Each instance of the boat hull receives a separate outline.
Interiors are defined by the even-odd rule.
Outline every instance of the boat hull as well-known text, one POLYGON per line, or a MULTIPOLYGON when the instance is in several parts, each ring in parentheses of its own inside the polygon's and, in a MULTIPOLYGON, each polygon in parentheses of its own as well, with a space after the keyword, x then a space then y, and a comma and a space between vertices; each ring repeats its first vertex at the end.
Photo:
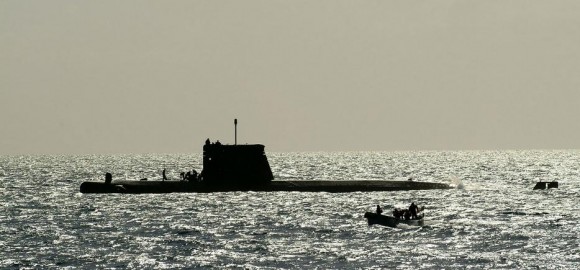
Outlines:
POLYGON ((408 220, 398 219, 394 217, 388 216, 383 215, 371 212, 366 212, 364 216, 367 220, 369 226, 376 224, 396 228, 400 224, 404 224, 412 226, 423 226, 424 222, 423 218, 419 219, 414 219, 408 220))

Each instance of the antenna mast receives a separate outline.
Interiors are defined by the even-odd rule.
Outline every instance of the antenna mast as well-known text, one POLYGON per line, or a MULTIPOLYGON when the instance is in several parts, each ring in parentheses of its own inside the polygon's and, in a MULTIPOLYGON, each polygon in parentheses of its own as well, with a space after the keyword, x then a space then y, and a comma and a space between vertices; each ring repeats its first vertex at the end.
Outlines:
POLYGON ((237 145, 237 119, 234 119, 235 131, 235 145, 237 145))

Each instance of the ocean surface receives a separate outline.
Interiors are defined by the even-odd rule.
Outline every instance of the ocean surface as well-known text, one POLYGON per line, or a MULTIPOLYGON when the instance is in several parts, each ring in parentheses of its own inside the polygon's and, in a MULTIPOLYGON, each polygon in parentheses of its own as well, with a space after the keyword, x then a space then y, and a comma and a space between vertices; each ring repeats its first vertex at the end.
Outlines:
POLYGON ((178 268, 289 269, 580 269, 580 150, 568 151, 514 151, 267 153, 276 180, 408 180, 452 183, 456 189, 444 190, 350 193, 248 192, 127 195, 119 194, 80 194, 79 185, 86 180, 103 181, 105 172, 112 172, 114 179, 161 179, 161 169, 167 168, 169 178, 178 179, 180 172, 194 168, 201 172, 201 154, 46 156, 0 156, 0 269, 173 269, 178 268), (403 226, 396 228, 368 226, 363 216, 366 211, 373 211, 378 203, 389 211, 394 207, 407 207, 412 201, 425 207, 426 227, 403 226), (536 181, 559 181, 559 189, 532 190, 536 181))

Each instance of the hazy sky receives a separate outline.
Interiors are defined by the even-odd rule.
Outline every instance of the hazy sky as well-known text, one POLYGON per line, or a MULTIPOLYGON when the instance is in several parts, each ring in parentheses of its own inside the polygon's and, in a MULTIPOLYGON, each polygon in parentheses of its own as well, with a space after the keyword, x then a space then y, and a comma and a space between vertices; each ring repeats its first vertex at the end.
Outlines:
POLYGON ((43 1, 1 0, 0 8, 0 154, 35 154, 145 153, 200 152, 205 138, 230 143, 234 142, 233 118, 239 118, 238 143, 265 143, 267 151, 434 150, 505 149, 580 149, 580 1, 480 0, 402 1, 290 1, 286 0, 178 1, 43 1))

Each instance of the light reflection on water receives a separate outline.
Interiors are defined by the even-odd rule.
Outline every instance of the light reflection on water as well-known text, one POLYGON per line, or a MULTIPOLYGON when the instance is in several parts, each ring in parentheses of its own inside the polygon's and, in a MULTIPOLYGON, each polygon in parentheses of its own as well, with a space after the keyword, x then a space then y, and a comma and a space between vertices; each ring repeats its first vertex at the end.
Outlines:
POLYGON ((104 172, 112 171, 117 178, 138 179, 143 177, 158 178, 162 168, 168 168, 170 177, 177 178, 180 172, 192 168, 200 169, 201 155, 48 156, 0 157, 0 268, 189 268, 204 267, 227 268, 394 268, 411 269, 468 268, 578 268, 580 262, 579 217, 578 195, 580 190, 579 169, 580 153, 573 151, 537 151, 475 152, 411 152, 273 153, 269 157, 276 179, 335 180, 362 179, 413 179, 427 181, 463 183, 463 189, 423 191, 346 193, 252 192, 124 195, 120 194, 79 194, 78 189, 81 182, 87 180, 101 180, 104 172), (386 208, 405 207, 413 201, 426 206, 426 226, 421 228, 409 226, 390 228, 366 225, 363 214, 379 203, 386 208), (560 180, 560 189, 532 191, 534 183, 540 180, 560 180))

